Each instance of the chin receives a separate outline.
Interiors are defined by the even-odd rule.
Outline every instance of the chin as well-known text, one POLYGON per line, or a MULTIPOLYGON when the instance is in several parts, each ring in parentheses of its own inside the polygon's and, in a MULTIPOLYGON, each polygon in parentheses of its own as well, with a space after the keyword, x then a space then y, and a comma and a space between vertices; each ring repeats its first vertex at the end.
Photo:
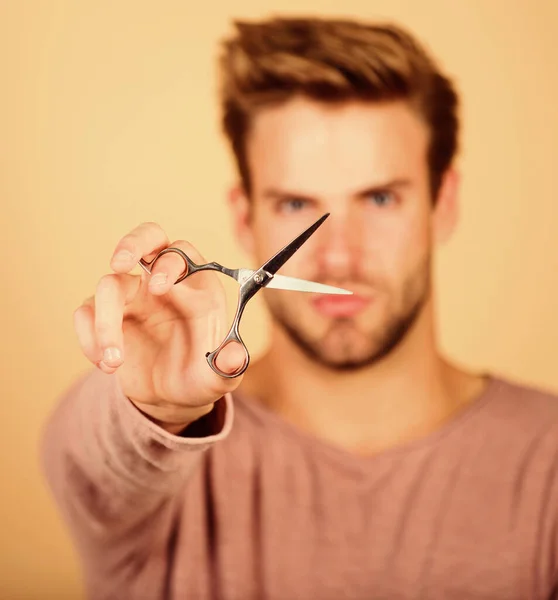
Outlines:
POLYGON ((384 359, 403 341, 420 311, 418 303, 414 308, 398 316, 390 314, 388 310, 380 310, 379 304, 374 305, 352 317, 326 316, 308 305, 300 306, 298 311, 291 306, 286 310, 282 307, 275 307, 272 313, 281 328, 298 348, 312 360, 330 369, 341 371, 353 371, 370 366, 384 359))
POLYGON ((385 329, 380 323, 372 323, 369 315, 351 318, 343 317, 327 317, 313 313, 308 314, 302 311, 293 318, 275 317, 282 328, 296 344, 321 362, 333 365, 347 363, 358 363, 368 360, 369 356, 381 351, 382 344, 377 342, 383 339, 383 333, 385 329))

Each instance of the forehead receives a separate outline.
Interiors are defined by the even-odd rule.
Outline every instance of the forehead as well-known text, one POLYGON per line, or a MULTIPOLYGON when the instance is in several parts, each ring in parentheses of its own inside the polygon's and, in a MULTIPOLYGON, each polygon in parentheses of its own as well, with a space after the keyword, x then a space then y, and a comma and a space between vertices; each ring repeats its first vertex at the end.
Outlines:
POLYGON ((425 171, 428 139, 427 127, 404 102, 374 103, 348 103, 336 105, 328 105, 304 99, 296 99, 278 107, 264 109, 255 117, 247 146, 248 157, 253 185, 256 193, 263 187, 274 186, 301 193, 322 194, 346 193, 351 190, 402 177, 418 176, 425 171))

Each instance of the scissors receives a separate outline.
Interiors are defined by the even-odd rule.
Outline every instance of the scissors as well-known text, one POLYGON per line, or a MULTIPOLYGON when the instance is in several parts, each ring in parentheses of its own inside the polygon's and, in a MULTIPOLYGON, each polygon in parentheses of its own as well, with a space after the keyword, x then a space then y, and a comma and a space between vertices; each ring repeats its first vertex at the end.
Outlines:
POLYGON ((321 225, 331 213, 327 213, 280 250, 257 270, 243 269, 230 269, 215 262, 199 265, 193 262, 182 250, 172 247, 166 248, 159 252, 150 262, 140 259, 139 264, 149 275, 155 262, 166 253, 173 252, 179 254, 185 262, 186 266, 185 270, 177 280, 175 286, 189 276, 201 271, 216 271, 235 279, 240 286, 237 310, 230 329, 224 340, 214 351, 206 353, 207 362, 213 371, 225 378, 234 378, 239 376, 247 370, 250 360, 249 352, 240 335, 239 330, 240 319, 249 300, 259 291, 265 287, 286 290, 332 294, 353 294, 350 291, 305 280, 275 274, 295 252, 300 248, 321 225), (235 341, 243 347, 245 354, 245 362, 240 369, 231 374, 221 371, 217 366, 215 361, 220 351, 229 343, 235 341))

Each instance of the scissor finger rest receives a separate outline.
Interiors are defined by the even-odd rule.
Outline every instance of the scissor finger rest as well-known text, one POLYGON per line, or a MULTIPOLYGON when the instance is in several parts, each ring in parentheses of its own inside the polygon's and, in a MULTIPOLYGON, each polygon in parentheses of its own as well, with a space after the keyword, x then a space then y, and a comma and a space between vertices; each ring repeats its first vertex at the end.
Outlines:
POLYGON ((150 261, 148 262, 143 259, 140 259, 139 264, 148 274, 151 274, 153 266, 160 257, 168 253, 176 253, 181 256, 185 263, 185 269, 175 283, 178 283, 182 281, 189 275, 199 269, 197 265, 181 250, 178 248, 170 247, 162 250, 150 261))

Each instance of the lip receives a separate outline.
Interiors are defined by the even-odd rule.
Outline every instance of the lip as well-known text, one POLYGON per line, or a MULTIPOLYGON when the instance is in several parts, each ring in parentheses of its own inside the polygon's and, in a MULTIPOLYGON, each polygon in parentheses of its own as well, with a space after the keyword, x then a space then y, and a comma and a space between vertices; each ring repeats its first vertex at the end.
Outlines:
POLYGON ((371 298, 367 298, 363 296, 355 295, 345 296, 347 295, 323 295, 313 300, 312 304, 317 311, 325 316, 334 317, 351 317, 356 315, 367 307, 371 303, 371 298))

